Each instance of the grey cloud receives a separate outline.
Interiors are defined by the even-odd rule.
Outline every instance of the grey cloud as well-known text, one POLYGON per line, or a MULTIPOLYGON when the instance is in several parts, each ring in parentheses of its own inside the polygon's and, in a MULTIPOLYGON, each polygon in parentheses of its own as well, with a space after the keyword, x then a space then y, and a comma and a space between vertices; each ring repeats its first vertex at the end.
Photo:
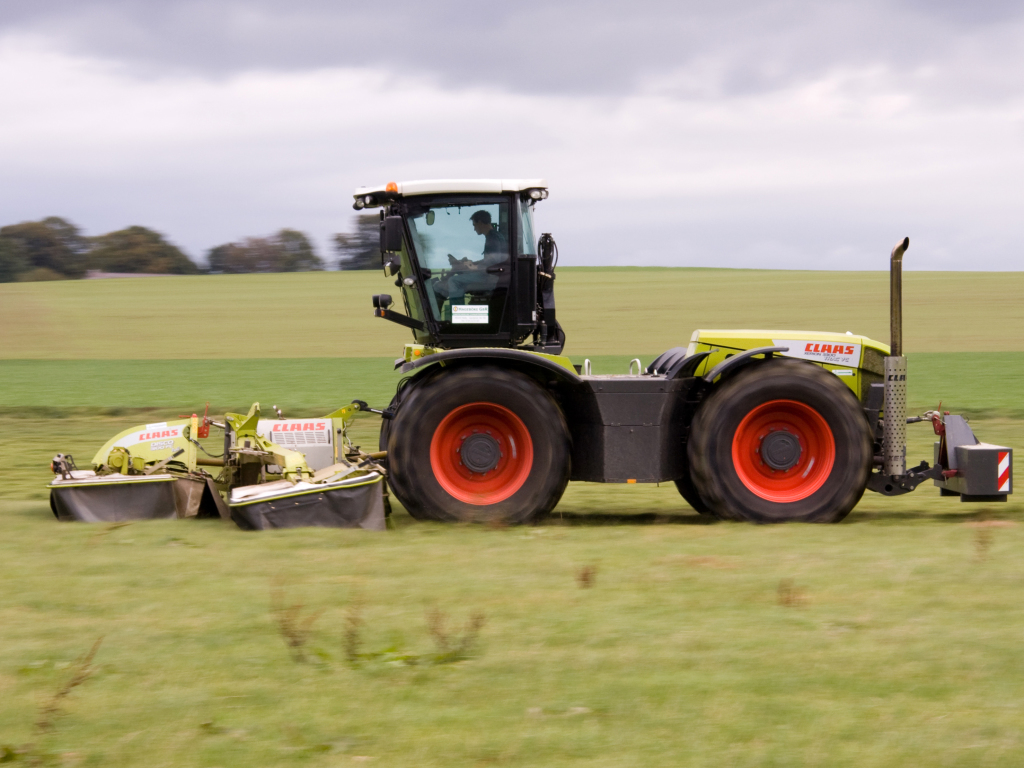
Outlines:
MULTIPOLYGON (((1017 24, 1024 16, 1024 7, 1010 0, 964 3, 955 0, 839 3, 732 0, 699 3, 645 2, 591 2, 471 4, 439 0, 430 4, 396 0, 385 5, 303 0, 285 3, 266 0, 171 0, 161 3, 138 0, 41 0, 0 10, 0 24, 7 33, 30 33, 53 39, 72 50, 122 61, 140 72, 186 71, 214 77, 249 70, 286 70, 362 66, 389 71, 399 78, 426 77, 446 87, 491 87, 512 92, 616 96, 658 83, 690 98, 769 91, 816 78, 835 68, 879 66, 906 73, 947 63, 972 37, 1017 24)), ((1010 82, 987 95, 997 98, 1020 83, 1010 82)))
POLYGON ((351 215, 349 194, 355 185, 400 178, 546 175, 553 187, 540 226, 556 233, 567 264, 612 263, 877 269, 896 238, 909 233, 914 243, 912 267, 1020 269, 1024 134, 1021 129, 1024 58, 1022 11, 1015 3, 891 2, 724 1, 716 4, 610 3, 482 4, 393 2, 385 6, 297 0, 290 2, 37 0, 14 9, 0 0, 0 72, 8 112, 0 123, 0 162, 6 173, 0 201, 8 222, 60 212, 95 234, 136 222, 155 226, 196 255, 221 242, 292 225, 314 234, 322 245, 351 215), (96 63, 62 53, 95 55, 96 63), (20 46, 33 35, 45 44, 20 46))

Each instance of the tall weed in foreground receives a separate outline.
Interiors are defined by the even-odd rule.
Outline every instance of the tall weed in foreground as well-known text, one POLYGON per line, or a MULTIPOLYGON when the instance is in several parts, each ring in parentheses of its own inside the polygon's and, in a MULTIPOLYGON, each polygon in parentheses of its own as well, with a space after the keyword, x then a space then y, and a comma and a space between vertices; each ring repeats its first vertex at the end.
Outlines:
POLYGON ((780 581, 777 588, 777 600, 778 604, 784 607, 798 607, 802 605, 806 602, 806 597, 803 590, 796 585, 792 579, 785 578, 780 581))
POLYGON ((576 580, 579 587, 585 589, 590 588, 595 584, 598 568, 596 565, 586 565, 578 569, 576 573, 576 580))
POLYGON ((448 615, 436 607, 429 610, 426 617, 428 630, 437 650, 432 662, 440 664, 456 662, 470 657, 476 648, 480 632, 487 621, 483 612, 474 611, 460 633, 448 629, 448 615))
POLYGON ((61 705, 71 692, 89 679, 94 673, 92 662, 104 638, 100 637, 95 642, 89 651, 74 662, 72 666, 72 675, 54 694, 42 707, 36 725, 37 731, 44 732, 51 730, 56 719, 61 713, 61 705))
POLYGON ((306 649, 312 633, 312 626, 322 614, 323 610, 303 615, 305 607, 302 601, 288 602, 282 582, 278 581, 271 591, 271 612, 276 622, 278 630, 295 662, 302 663, 308 660, 306 649))
POLYGON ((991 513, 987 510, 982 510, 978 515, 976 521, 967 524, 974 529, 974 549, 976 561, 980 563, 988 559, 994 540, 994 529, 1012 526, 1014 522, 1005 520, 991 519, 991 513))
POLYGON ((360 594, 356 593, 351 600, 345 614, 345 626, 343 646, 346 660, 349 665, 353 666, 359 663, 362 644, 362 629, 364 624, 363 613, 363 602, 360 594))
MULTIPOLYGON (((35 724, 35 731, 40 738, 52 730, 58 717, 63 714, 62 705, 74 689, 85 683, 94 673, 93 661, 103 640, 101 636, 94 643, 90 650, 74 661, 71 666, 71 675, 45 702, 40 708, 35 724)), ((29 765, 42 766, 53 762, 53 756, 34 743, 29 743, 20 746, 0 745, 0 763, 22 761, 29 765)))
POLYGON ((978 527, 975 532, 975 549, 976 559, 980 562, 984 562, 987 558, 992 545, 993 537, 993 532, 991 527, 978 527))

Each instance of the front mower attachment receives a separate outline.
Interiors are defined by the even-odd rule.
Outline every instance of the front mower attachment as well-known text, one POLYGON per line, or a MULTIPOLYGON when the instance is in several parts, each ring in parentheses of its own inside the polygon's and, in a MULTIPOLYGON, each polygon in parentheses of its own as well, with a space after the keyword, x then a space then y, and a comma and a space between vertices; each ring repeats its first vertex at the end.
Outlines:
POLYGON ((248 530, 261 530, 273 528, 315 527, 360 528, 372 530, 385 530, 385 517, 382 491, 383 475, 373 472, 364 475, 344 477, 335 481, 294 483, 281 481, 235 489, 231 492, 229 503, 232 518, 239 527, 248 530))
POLYGON ((347 438, 346 429, 359 407, 352 404, 319 419, 262 419, 258 402, 245 414, 228 413, 223 422, 197 417, 140 426, 123 431, 105 444, 92 460, 93 469, 79 470, 70 455, 58 454, 50 465, 56 477, 50 484, 51 507, 57 519, 98 522, 199 517, 229 518, 246 531, 307 526, 354 527, 376 530, 385 529, 384 468, 376 462, 382 455, 361 453, 347 438), (207 440, 212 426, 224 433, 219 454, 207 440), (207 468, 219 468, 215 477, 207 468))
POLYGON ((359 453, 346 438, 340 447, 334 437, 339 433, 343 436, 359 406, 350 404, 321 419, 260 419, 259 405, 255 403, 247 415, 228 414, 226 421, 233 480, 229 482, 228 501, 232 518, 239 527, 248 530, 313 526, 385 530, 383 468, 368 455, 359 453))
POLYGON ((93 471, 73 470, 67 478, 57 476, 51 484, 51 508, 57 518, 63 521, 102 522, 119 522, 131 520, 226 516, 226 507, 209 479, 168 474, 140 475, 124 475, 117 473, 98 475, 93 471))
POLYGON ((51 509, 59 521, 116 522, 138 520, 201 517, 229 517, 229 512, 211 476, 197 465, 203 461, 196 453, 202 446, 190 436, 201 434, 200 418, 193 416, 187 419, 136 426, 120 433, 106 443, 92 459, 93 469, 79 470, 70 455, 57 454, 50 464, 55 476, 49 487, 51 509))

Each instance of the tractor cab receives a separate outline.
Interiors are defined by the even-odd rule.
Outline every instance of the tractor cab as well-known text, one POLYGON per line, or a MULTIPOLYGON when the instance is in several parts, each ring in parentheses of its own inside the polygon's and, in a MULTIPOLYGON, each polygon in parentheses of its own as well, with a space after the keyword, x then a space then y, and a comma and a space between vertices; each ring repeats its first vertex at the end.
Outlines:
POLYGON ((395 278, 395 286, 400 290, 406 313, 393 310, 394 299, 388 293, 374 296, 375 315, 412 328, 416 342, 439 348, 494 347, 522 348, 558 354, 565 340, 555 317, 553 285, 556 248, 550 234, 536 238, 533 221, 533 206, 548 195, 545 181, 538 180, 451 180, 390 183, 382 187, 358 189, 354 196, 356 210, 380 207, 382 265, 386 275, 395 278))

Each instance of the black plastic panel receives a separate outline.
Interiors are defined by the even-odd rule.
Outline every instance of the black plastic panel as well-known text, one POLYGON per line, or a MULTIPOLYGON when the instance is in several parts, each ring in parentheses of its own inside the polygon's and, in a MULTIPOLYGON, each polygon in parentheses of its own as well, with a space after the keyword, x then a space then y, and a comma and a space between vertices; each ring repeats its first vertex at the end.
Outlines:
POLYGON ((681 477, 685 466, 684 456, 685 444, 684 396, 689 384, 684 380, 671 381, 661 377, 584 377, 583 382, 588 390, 580 393, 581 398, 593 398, 588 416, 580 407, 569 421, 574 443, 572 479, 599 482, 663 482, 681 477))

